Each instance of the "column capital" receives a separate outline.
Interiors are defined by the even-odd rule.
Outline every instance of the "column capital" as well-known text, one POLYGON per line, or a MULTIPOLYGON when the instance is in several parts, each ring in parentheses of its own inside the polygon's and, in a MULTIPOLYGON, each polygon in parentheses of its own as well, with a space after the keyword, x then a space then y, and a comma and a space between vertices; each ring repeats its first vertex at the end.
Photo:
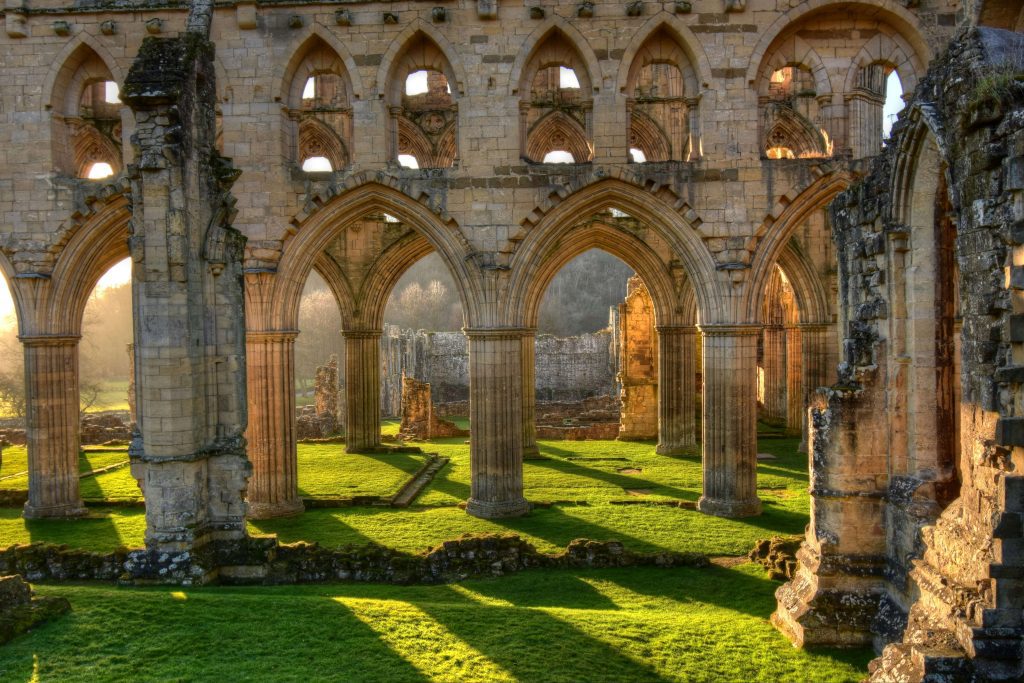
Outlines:
POLYGON ((294 341, 299 334, 299 330, 246 330, 246 341, 257 342, 294 341))
POLYGON ((341 333, 345 339, 373 339, 381 337, 383 332, 381 329, 343 329, 341 333))
POLYGON ((828 329, 832 325, 831 323, 817 322, 809 322, 805 323, 798 323, 797 327, 802 330, 815 331, 823 331, 828 329))
POLYGON ((520 339, 525 336, 532 336, 536 334, 536 328, 516 327, 496 327, 492 328, 463 328, 463 332, 469 339, 520 339))
POLYGON ((25 347, 45 347, 74 346, 78 344, 82 335, 19 335, 18 338, 25 347))
POLYGON ((759 324, 702 324, 697 327, 705 337, 710 336, 751 336, 760 334, 763 326, 759 324))

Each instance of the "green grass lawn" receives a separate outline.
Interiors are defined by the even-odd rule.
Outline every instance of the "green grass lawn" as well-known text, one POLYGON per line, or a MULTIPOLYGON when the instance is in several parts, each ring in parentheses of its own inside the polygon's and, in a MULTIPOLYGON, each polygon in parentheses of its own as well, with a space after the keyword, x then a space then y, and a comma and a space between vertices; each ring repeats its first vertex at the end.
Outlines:
POLYGON ((81 681, 177 680, 186 681, 462 681, 567 681, 852 682, 863 678, 869 651, 799 651, 768 625, 776 585, 751 564, 732 568, 547 571, 434 587, 353 585, 188 589, 129 589, 106 586, 39 586, 40 594, 65 596, 72 602, 72 613, 0 648, 0 680, 81 681))
MULTIPOLYGON (((70 614, 0 648, 0 681, 251 680, 438 681, 809 681, 857 681, 864 677, 871 650, 805 652, 794 648, 768 623, 777 587, 758 566, 743 564, 702 568, 541 571, 445 586, 338 585, 201 589, 124 588, 102 585, 39 585, 40 594, 67 596, 74 608, 70 614)), ((526 498, 542 504, 525 518, 488 521, 470 517, 457 506, 469 495, 469 447, 461 437, 422 445, 452 459, 410 509, 358 507, 311 510, 297 517, 249 523, 253 532, 278 534, 282 541, 317 541, 326 546, 373 542, 413 553, 468 532, 513 532, 552 553, 576 538, 618 539, 638 551, 672 550, 736 556, 748 552, 756 539, 779 533, 801 533, 808 520, 806 456, 796 452, 797 441, 763 430, 758 447, 778 459, 759 463, 759 490, 765 514, 747 520, 722 519, 659 503, 697 500, 701 486, 700 456, 656 456, 653 443, 541 441, 543 459, 524 463, 526 498)), ((304 496, 347 496, 398 488, 426 457, 415 454, 348 455, 341 444, 302 444, 299 448, 299 485, 304 496)), ((74 521, 22 520, 17 509, 0 509, 0 546, 14 542, 47 541, 104 551, 142 544, 146 521, 142 508, 92 507, 88 518, 74 521)), ((127 468, 82 480, 83 495, 111 496, 138 492, 127 468)), ((82 455, 82 469, 95 469, 125 456, 122 449, 89 449, 82 455)), ((24 449, 7 450, 1 475, 25 467, 24 449)), ((383 430, 395 432, 398 424, 388 420, 383 430)))
POLYGON ((113 410, 121 410, 125 411, 129 410, 128 397, 128 379, 117 381, 107 381, 100 383, 99 390, 96 399, 86 412, 91 413, 113 410))
MULTIPOLYGON (((462 438, 435 441, 424 445, 425 450, 436 451, 452 459, 410 509, 366 507, 309 510, 301 516, 249 523, 253 532, 278 534, 283 541, 308 540, 331 546, 372 542, 413 553, 468 532, 515 532, 545 551, 555 551, 576 538, 617 539, 638 551, 676 550, 702 552, 713 555, 744 555, 757 539, 777 533, 800 534, 808 520, 806 455, 796 453, 796 439, 761 436, 760 449, 779 458, 759 465, 759 494, 764 502, 764 515, 735 521, 702 515, 696 511, 654 504, 667 501, 694 501, 699 497, 701 478, 699 455, 672 457, 655 455, 652 443, 604 441, 574 442, 552 441, 539 444, 547 460, 526 461, 524 472, 527 499, 536 502, 574 501, 536 508, 528 517, 506 520, 481 520, 469 516, 456 506, 469 496, 469 447, 462 438)), ((425 456, 414 454, 345 455, 342 444, 300 444, 298 473, 301 494, 311 497, 346 497, 354 495, 391 495, 420 466, 425 456)), ((41 540, 107 551, 120 545, 137 546, 143 544, 144 518, 141 509, 92 507, 89 520, 24 522, 16 509, 0 509, 0 544, 41 540)), ((88 501, 136 499, 140 493, 128 467, 82 480, 82 494, 88 501)), ((83 470, 97 467, 101 458, 120 459, 124 451, 96 450, 83 455, 83 470)), ((6 451, 3 473, 25 467, 23 448, 6 451)))

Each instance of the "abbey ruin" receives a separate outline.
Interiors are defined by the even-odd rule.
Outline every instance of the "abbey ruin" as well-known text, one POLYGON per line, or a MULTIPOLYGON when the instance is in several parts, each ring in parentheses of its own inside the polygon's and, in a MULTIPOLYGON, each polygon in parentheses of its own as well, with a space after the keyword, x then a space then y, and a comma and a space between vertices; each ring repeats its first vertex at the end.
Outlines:
POLYGON ((468 343, 471 486, 465 513, 486 519, 524 515, 523 458, 536 449, 536 332, 539 301, 558 269, 586 250, 600 248, 632 266, 649 293, 650 348, 624 359, 619 382, 645 406, 628 427, 667 455, 700 444, 704 477, 699 512, 732 519, 760 515, 757 481, 757 411, 805 438, 811 474, 811 514, 795 577, 779 589, 773 623, 797 645, 883 646, 871 679, 1019 680, 1024 672, 1024 255, 1024 10, 1011 0, 717 0, 512 2, 499 0, 353 1, 5 0, 0 31, 0 268, 14 295, 25 366, 29 484, 26 519, 83 515, 79 485, 78 345, 86 299, 105 269, 127 256, 132 263, 135 410, 130 469, 145 497, 146 548, 130 553, 126 570, 134 577, 194 583, 252 575, 266 560, 267 544, 250 542, 245 520, 301 514, 296 474, 294 346, 301 289, 313 270, 329 284, 343 318, 346 449, 353 453, 380 448, 383 308, 402 273, 427 254, 438 253, 457 285, 468 343), (883 145, 884 88, 895 72, 907 104, 883 145), (408 88, 408 76, 423 72, 422 89, 408 88))

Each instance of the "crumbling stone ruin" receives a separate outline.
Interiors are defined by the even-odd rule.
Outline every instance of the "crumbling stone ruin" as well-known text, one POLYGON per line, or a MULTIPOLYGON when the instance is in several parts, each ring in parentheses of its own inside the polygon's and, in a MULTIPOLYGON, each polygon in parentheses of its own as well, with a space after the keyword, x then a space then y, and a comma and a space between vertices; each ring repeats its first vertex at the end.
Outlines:
POLYGON ((70 610, 70 604, 65 597, 35 597, 31 588, 22 576, 15 574, 7 576, 0 576, 0 645, 41 623, 52 619, 70 610))
POLYGON ((658 374, 657 339, 653 301, 641 279, 635 276, 628 281, 625 302, 618 307, 620 369, 617 379, 621 387, 621 408, 619 438, 635 440, 653 439, 658 437, 658 374))
POLYGON ((402 380, 402 410, 399 437, 403 439, 418 439, 423 440, 448 437, 469 436, 469 432, 460 428, 452 422, 441 418, 435 411, 431 396, 431 385, 403 375, 402 380))
POLYGON ((317 367, 314 379, 314 404, 301 407, 298 411, 296 418, 296 436, 297 440, 326 438, 343 431, 343 424, 340 420, 339 400, 338 357, 332 353, 326 365, 317 367))
POLYGON ((110 264, 132 257, 136 405, 131 466, 146 503, 146 549, 131 551, 122 569, 132 578, 184 583, 229 579, 265 565, 272 542, 249 538, 245 518, 298 514, 294 344, 302 288, 315 268, 338 300, 344 337, 346 450, 356 452, 380 446, 383 311, 394 284, 414 261, 435 251, 451 272, 465 312, 471 475, 466 512, 486 519, 526 514, 522 459, 536 450, 536 330, 540 298, 557 271, 580 252, 599 247, 629 263, 648 289, 657 339, 656 437, 662 454, 694 447, 693 388, 701 377, 702 513, 730 517, 757 516, 756 453, 759 377, 762 409, 780 415, 783 384, 787 428, 809 434, 813 503, 796 577, 780 590, 776 623, 798 643, 892 643, 873 671, 877 681, 942 675, 1011 680, 1021 677, 1021 549, 1020 301, 1021 188, 1020 5, 1003 0, 674 3, 553 3, 541 8, 487 1, 440 14, 425 6, 373 1, 348 8, 314 2, 73 3, 31 0, 6 3, 0 34, 0 270, 13 290, 25 360, 29 481, 27 518, 84 515, 79 486, 78 342, 87 294, 110 264), (883 147, 885 84, 896 73, 909 106, 883 147), (407 77, 426 71, 427 92, 409 93, 407 77))

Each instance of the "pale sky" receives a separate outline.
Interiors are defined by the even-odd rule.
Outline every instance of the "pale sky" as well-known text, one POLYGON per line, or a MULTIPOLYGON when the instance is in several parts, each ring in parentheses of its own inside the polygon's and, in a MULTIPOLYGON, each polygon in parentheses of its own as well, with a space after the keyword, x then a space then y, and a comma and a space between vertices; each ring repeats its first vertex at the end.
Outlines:
MULTIPOLYGON (((130 281, 131 275, 131 263, 129 259, 124 259, 113 266, 98 282, 95 291, 101 291, 130 281)), ((6 279, 0 274, 0 327, 7 327, 15 324, 13 300, 6 279)))

